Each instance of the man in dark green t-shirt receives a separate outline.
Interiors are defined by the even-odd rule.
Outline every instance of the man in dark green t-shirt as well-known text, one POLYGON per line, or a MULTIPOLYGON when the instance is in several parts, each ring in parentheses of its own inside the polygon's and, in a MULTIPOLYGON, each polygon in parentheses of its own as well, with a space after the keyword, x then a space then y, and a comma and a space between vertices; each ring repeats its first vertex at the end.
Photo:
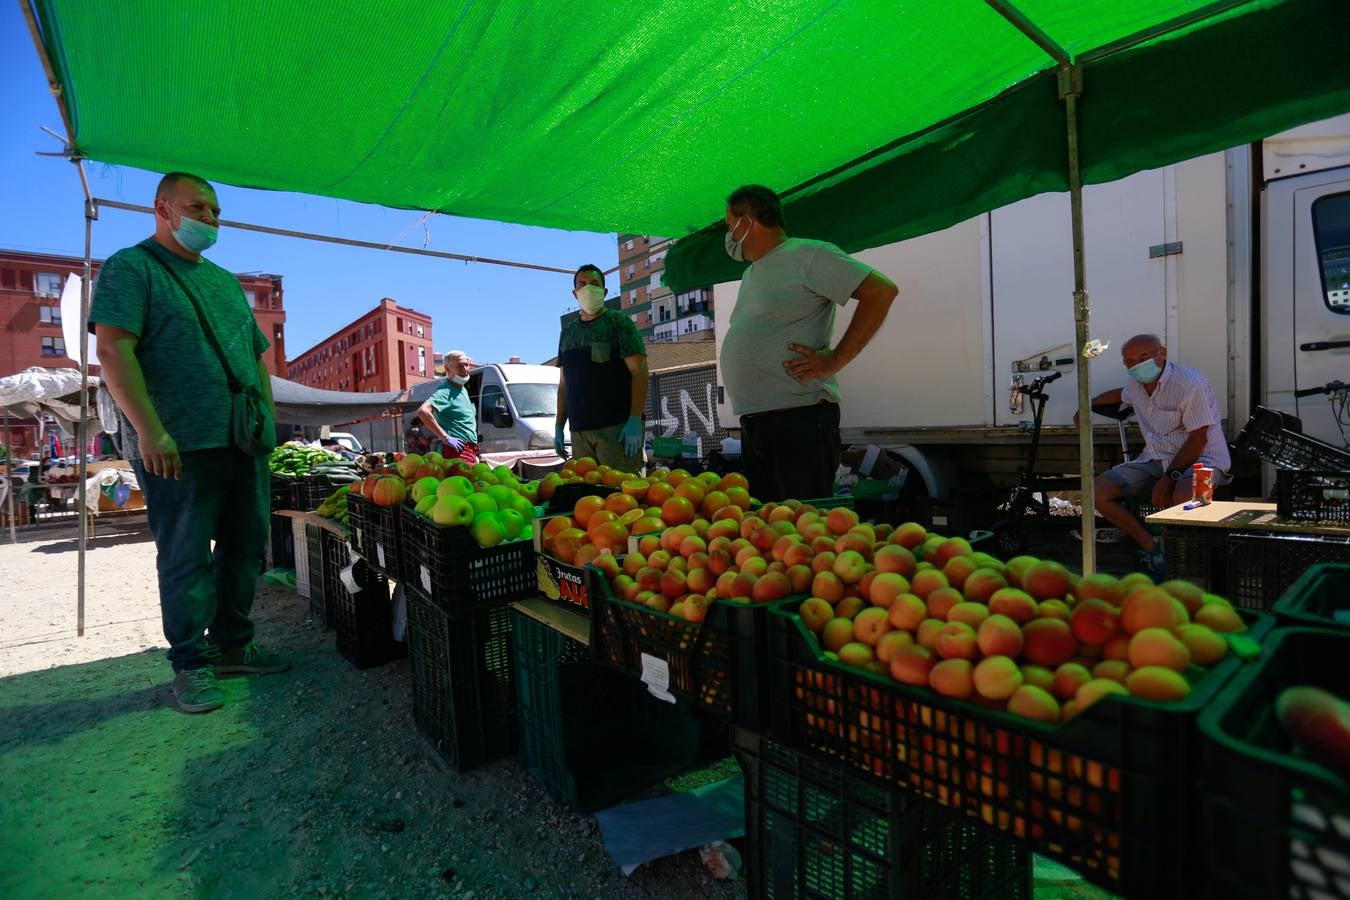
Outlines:
POLYGON ((573 293, 581 307, 580 316, 563 327, 558 348, 559 383, 555 435, 555 452, 565 458, 564 427, 570 420, 573 458, 591 457, 601 464, 636 473, 643 465, 642 447, 644 432, 642 417, 648 391, 648 371, 645 347, 633 322, 625 314, 604 307, 605 285, 602 271, 594 265, 584 265, 575 272, 573 293))
POLYGON ((275 423, 268 373, 260 357, 268 347, 234 275, 200 256, 216 240, 220 211, 213 186, 193 174, 171 173, 161 180, 154 200, 155 232, 151 238, 114 254, 101 266, 88 319, 96 339, 103 379, 130 425, 124 440, 124 454, 132 461, 147 504, 149 525, 155 539, 163 626, 174 671, 173 690, 181 710, 201 713, 223 706, 223 695, 215 683, 216 674, 281 672, 290 662, 262 650, 255 641, 250 613, 269 527, 269 474, 265 458, 248 456, 234 446, 230 432, 231 397, 224 364, 242 386, 259 388, 275 423), (206 339, 202 317, 218 342, 225 364, 206 339))

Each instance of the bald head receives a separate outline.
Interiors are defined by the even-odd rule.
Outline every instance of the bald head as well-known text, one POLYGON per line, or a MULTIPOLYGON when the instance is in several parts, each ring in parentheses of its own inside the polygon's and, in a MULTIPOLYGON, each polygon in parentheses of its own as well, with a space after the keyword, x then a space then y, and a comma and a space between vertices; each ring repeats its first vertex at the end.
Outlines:
POLYGON ((1138 334, 1128 339, 1122 347, 1121 351, 1123 363, 1127 369, 1131 368, 1148 359, 1155 359, 1160 366, 1165 364, 1166 356, 1166 349, 1162 344, 1158 336, 1153 334, 1138 334))

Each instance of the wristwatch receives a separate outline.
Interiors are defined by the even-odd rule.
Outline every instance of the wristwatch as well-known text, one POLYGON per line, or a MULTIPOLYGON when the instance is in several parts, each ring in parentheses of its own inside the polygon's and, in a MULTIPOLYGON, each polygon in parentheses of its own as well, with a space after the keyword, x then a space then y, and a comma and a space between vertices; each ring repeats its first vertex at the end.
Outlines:
POLYGON ((1176 482, 1180 480, 1183 474, 1182 470, 1173 469, 1166 472, 1167 476, 1171 481, 1176 482))

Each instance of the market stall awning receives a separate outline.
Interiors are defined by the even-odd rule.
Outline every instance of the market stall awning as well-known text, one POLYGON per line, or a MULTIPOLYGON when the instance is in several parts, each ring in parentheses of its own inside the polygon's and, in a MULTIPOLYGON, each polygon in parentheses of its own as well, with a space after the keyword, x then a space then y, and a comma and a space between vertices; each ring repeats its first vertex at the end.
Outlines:
POLYGON ((415 408, 421 403, 407 400, 408 391, 369 393, 329 391, 300 384, 271 376, 271 387, 278 422, 290 425, 340 425, 378 416, 392 409, 403 411, 415 408))
MULTIPOLYGON (((1066 189, 1064 125, 1053 70, 1057 53, 1083 64, 1082 153, 1086 181, 1101 181, 1236 144, 1350 108, 1350 71, 1342 51, 1350 37, 1350 5, 1341 0, 773 0, 669 0, 639 16, 599 0, 324 4, 123 0, 117 3, 36 0, 44 42, 63 88, 78 151, 95 159, 160 171, 185 168, 222 182, 559 228, 683 236, 718 218, 729 189, 753 181, 788 191, 791 230, 858 249, 934 229, 1037 192, 1066 189)), ((665 277, 675 288, 736 276, 714 233, 673 249, 665 277)))

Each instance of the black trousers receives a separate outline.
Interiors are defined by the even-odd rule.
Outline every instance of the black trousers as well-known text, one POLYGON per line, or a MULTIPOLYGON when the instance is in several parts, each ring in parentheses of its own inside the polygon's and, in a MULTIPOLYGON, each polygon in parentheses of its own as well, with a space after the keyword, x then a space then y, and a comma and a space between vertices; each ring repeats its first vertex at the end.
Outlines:
POLYGON ((741 416, 743 466, 752 496, 763 501, 801 500, 833 496, 834 478, 840 461, 841 447, 839 428, 841 410, 836 403, 822 402, 818 404, 741 416))

